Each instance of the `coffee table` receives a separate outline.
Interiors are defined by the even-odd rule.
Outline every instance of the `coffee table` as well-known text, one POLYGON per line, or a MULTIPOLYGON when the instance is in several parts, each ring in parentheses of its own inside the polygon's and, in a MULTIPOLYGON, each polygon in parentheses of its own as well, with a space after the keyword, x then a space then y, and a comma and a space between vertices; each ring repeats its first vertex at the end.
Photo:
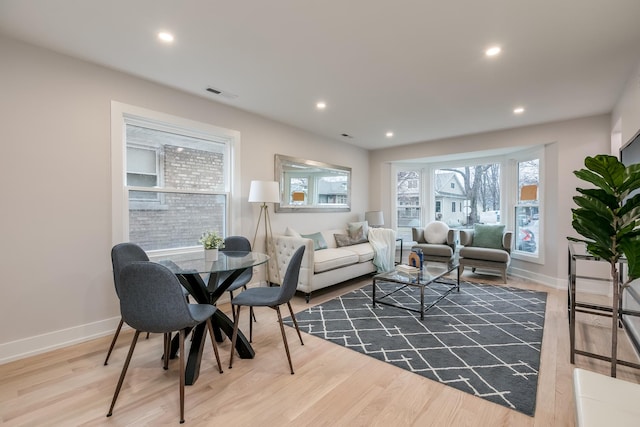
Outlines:
POLYGON ((378 274, 373 277, 372 299, 374 309, 377 303, 403 309, 414 312, 420 313, 420 319, 424 320, 424 313, 426 312, 455 290, 459 293, 460 272, 458 260, 455 259, 447 263, 428 262, 418 274, 408 273, 397 270, 378 274), (409 286, 420 288, 420 296, 419 309, 414 308, 394 302, 390 302, 391 296, 409 286), (424 289, 436 283, 445 285, 445 289, 442 293, 441 290, 434 287, 431 289, 438 294, 437 299, 426 307, 424 304, 424 289), (455 269, 457 277, 455 283, 444 282, 440 279, 453 272, 455 269), (383 290, 382 284, 389 284, 402 285, 400 286, 394 286, 394 290, 383 290), (376 289, 379 285, 382 296, 376 298, 376 289))

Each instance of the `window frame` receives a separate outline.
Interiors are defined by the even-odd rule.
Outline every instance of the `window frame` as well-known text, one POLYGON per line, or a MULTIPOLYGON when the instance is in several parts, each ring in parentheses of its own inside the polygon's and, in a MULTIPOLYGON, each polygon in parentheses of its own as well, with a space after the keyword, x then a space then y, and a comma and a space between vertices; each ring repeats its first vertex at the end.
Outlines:
MULTIPOLYGON (((153 125, 154 129, 206 139, 225 144, 226 148, 225 156, 230 160, 225 163, 226 187, 223 192, 180 189, 162 189, 161 192, 173 192, 189 194, 225 194, 227 201, 225 216, 225 235, 239 234, 241 229, 240 206, 241 200, 239 196, 241 181, 239 154, 240 150, 240 132, 176 116, 118 102, 111 101, 111 161, 112 183, 112 244, 129 241, 129 202, 128 191, 157 191, 157 188, 126 186, 126 128, 127 124, 136 124, 153 125)), ((199 247, 149 251, 157 254, 198 251, 199 247)))
POLYGON ((510 222, 512 225, 514 235, 512 241, 511 258, 537 264, 544 264, 545 258, 544 244, 546 239, 545 234, 544 202, 545 194, 545 168, 544 147, 536 148, 513 153, 509 157, 509 169, 510 178, 509 182, 514 183, 510 186, 509 193, 509 206, 508 213, 510 222), (516 232, 518 228, 516 213, 516 207, 521 206, 519 202, 519 173, 518 169, 519 163, 537 158, 539 162, 538 206, 538 234, 536 243, 538 250, 538 255, 526 252, 517 250, 517 239, 516 232))

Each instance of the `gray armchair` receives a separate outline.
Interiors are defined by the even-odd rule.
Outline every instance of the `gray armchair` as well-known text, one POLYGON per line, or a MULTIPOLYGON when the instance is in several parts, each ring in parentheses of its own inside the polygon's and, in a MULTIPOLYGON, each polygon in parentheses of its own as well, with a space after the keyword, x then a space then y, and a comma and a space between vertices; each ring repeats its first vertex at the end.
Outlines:
POLYGON ((478 268, 495 270, 499 271, 504 282, 507 283, 507 270, 511 260, 510 253, 513 233, 510 231, 503 231, 501 237, 499 236, 496 244, 490 245, 492 247, 485 247, 483 242, 478 239, 474 242, 475 230, 460 230, 460 244, 464 246, 459 250, 460 260, 460 267, 462 271, 468 266, 471 267, 473 272, 478 268))
POLYGON ((425 262, 431 261, 434 262, 448 262, 452 259, 456 249, 456 231, 448 228, 447 224, 437 221, 429 223, 426 228, 412 228, 412 237, 416 244, 412 246, 412 249, 422 249, 425 262))

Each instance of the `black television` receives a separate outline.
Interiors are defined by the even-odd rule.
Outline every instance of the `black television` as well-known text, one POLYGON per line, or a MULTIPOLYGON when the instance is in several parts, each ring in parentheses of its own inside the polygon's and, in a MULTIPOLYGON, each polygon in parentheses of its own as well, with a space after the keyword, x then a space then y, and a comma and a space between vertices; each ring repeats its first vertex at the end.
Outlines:
MULTIPOLYGON (((621 147, 620 152, 620 160, 625 166, 640 163, 640 129, 626 144, 621 147)), ((640 311, 640 280, 635 280, 631 285, 624 290, 622 296, 622 303, 623 309, 636 311, 640 311)), ((622 318, 625 327, 637 353, 640 354, 640 317, 636 316, 628 315, 623 314, 622 318)))

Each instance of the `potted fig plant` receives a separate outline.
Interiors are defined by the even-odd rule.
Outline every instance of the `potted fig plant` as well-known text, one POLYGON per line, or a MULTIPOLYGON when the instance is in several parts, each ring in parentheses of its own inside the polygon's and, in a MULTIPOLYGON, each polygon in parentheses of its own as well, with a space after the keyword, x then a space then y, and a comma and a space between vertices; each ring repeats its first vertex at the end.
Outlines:
POLYGON ((612 331, 611 376, 616 377, 617 345, 617 326, 619 319, 621 291, 640 275, 640 194, 633 195, 634 191, 640 188, 640 163, 626 167, 616 157, 608 155, 597 155, 585 159, 585 168, 573 172, 580 179, 593 184, 595 188, 576 188, 580 195, 572 197, 578 208, 572 209, 572 226, 583 238, 568 237, 569 241, 584 242, 588 253, 609 263, 613 289, 612 312, 612 331), (627 276, 621 284, 618 265, 621 258, 625 258, 628 265, 627 276))
POLYGON ((224 239, 220 236, 214 231, 207 231, 203 233, 199 241, 203 245, 205 252, 205 257, 206 261, 217 261, 218 257, 218 250, 224 247, 224 239))

